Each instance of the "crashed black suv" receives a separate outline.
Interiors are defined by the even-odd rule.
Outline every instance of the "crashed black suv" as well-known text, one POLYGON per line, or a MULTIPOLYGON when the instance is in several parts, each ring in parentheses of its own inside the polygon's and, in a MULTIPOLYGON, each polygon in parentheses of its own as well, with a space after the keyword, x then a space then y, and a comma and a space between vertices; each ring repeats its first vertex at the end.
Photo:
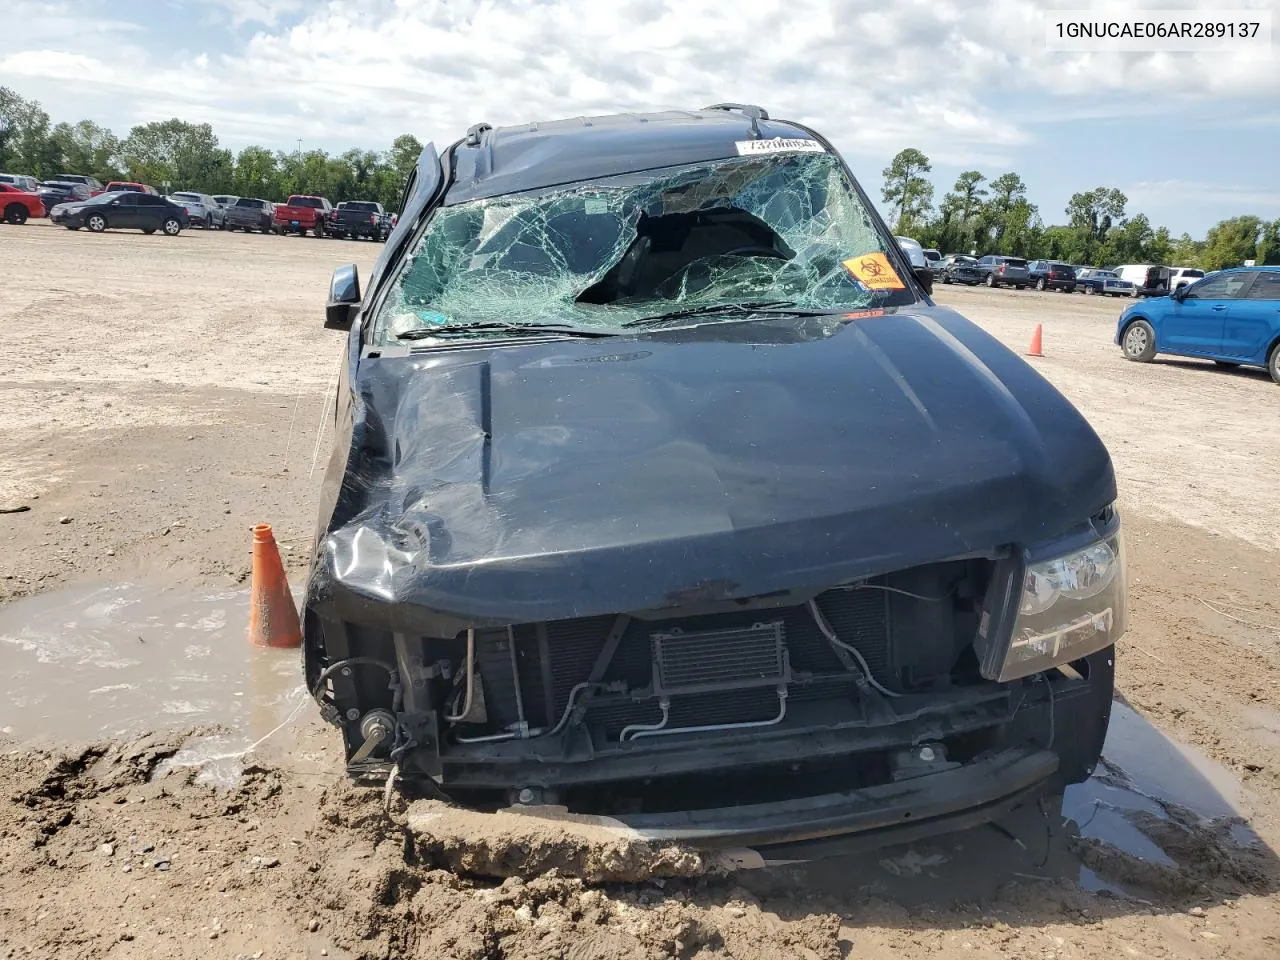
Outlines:
POLYGON ((1065 398, 995 338, 931 299, 837 151, 816 131, 740 104, 695 111, 583 118, 499 129, 479 124, 440 155, 429 145, 404 192, 401 218, 363 291, 353 266, 335 273, 325 324, 350 330, 304 618, 306 674, 327 718, 342 729, 351 775, 401 776, 467 805, 552 804, 620 820, 646 837, 797 852, 841 836, 896 838, 977 823, 1090 774, 1101 752, 1113 691, 1113 646, 1126 627, 1125 565, 1112 464, 1098 436, 1065 398))

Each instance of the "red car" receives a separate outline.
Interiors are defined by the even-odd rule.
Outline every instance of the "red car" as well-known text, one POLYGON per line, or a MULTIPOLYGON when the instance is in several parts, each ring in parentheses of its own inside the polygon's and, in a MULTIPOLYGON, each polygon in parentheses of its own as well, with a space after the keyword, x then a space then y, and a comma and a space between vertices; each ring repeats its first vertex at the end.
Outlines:
POLYGON ((146 193, 152 195, 158 195, 158 191, 153 187, 149 185, 135 182, 117 181, 111 181, 106 187, 103 192, 122 192, 122 191, 146 193))
POLYGON ((24 224, 29 217, 42 217, 46 214, 44 204, 36 194, 24 191, 10 184, 0 182, 0 214, 6 222, 13 224, 24 224))

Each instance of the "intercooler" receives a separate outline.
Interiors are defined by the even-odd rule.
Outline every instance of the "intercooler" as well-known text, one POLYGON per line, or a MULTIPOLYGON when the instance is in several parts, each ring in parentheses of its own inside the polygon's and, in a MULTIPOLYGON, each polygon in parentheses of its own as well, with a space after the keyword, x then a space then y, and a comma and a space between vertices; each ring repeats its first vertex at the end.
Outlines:
MULTIPOLYGON (((585 723, 597 745, 616 743, 627 728, 666 726, 673 728, 766 722, 778 715, 782 698, 793 706, 826 698, 847 697, 859 676, 830 646, 805 604, 693 616, 679 615, 659 620, 606 616, 521 625, 512 629, 477 631, 476 663, 483 694, 484 723, 469 726, 474 734, 511 729, 519 720, 512 662, 518 668, 521 706, 528 727, 553 728, 561 718, 575 689, 588 682, 608 686, 611 692, 584 698, 585 723)), ((871 588, 830 590, 819 595, 815 602, 837 637, 860 650, 876 680, 892 685, 888 593, 871 588)))

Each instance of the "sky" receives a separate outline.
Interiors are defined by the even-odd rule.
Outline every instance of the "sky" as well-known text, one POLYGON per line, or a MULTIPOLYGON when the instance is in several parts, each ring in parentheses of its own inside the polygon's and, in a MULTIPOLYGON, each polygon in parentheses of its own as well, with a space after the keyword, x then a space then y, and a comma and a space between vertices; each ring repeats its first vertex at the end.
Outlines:
MULTIPOLYGON (((1118 12, 1197 7, 1183 0, 878 0, 265 0, 4 0, 0 83, 41 102, 54 121, 90 118, 123 136, 133 124, 173 117, 211 124, 224 147, 260 144, 276 149, 384 149, 404 131, 444 148, 474 123, 504 124, 624 111, 697 108, 724 101, 760 104, 773 116, 814 125, 836 145, 870 194, 879 199, 882 170, 898 150, 913 145, 930 157, 937 201, 964 169, 1020 173, 1046 224, 1066 222, 1063 209, 1072 193, 1098 186, 1118 186, 1153 223, 1198 236, 1219 219, 1244 213, 1280 218, 1280 181, 1273 175, 1280 152, 1280 57, 1268 52, 1123 53, 1048 51, 1043 14, 1050 8, 1118 12)), ((1270 11, 1280 36, 1280 0, 1226 0, 1231 8, 1270 11)))

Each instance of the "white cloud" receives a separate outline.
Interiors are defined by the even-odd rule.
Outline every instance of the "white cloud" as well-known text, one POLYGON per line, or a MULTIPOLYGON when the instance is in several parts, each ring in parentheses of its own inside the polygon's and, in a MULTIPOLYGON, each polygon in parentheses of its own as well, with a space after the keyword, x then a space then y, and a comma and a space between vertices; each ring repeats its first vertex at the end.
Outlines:
MULTIPOLYGON (((857 9, 827 0, 796 0, 784 7, 756 0, 727 9, 720 0, 581 0, 496 2, 419 0, 337 1, 308 6, 295 24, 285 18, 303 9, 288 0, 204 0, 239 23, 262 23, 242 51, 226 55, 197 47, 184 56, 105 52, 64 31, 61 43, 25 44, 0 57, 0 78, 33 91, 48 103, 106 92, 135 99, 129 123, 156 118, 155 108, 200 120, 219 116, 219 133, 231 140, 262 136, 262 116, 280 116, 280 142, 300 133, 314 141, 377 143, 406 130, 441 140, 451 139, 473 121, 505 123, 583 113, 674 107, 686 108, 726 99, 760 102, 781 115, 813 122, 849 152, 878 156, 912 142, 943 163, 979 156, 997 163, 1026 138, 1015 119, 988 108, 974 95, 976 85, 1000 62, 957 33, 968 20, 943 2, 930 38, 919 35, 921 4, 857 9), (305 116, 306 130, 284 129, 305 116), (957 42, 923 50, 951 35, 957 42)), ((174 39, 181 44, 199 43, 199 34, 174 39)))
MULTIPOLYGON (((853 158, 869 187, 886 158, 905 145, 919 146, 939 165, 1008 169, 1041 129, 1038 99, 1069 116, 1155 118, 1174 115, 1189 101, 1232 99, 1266 109, 1280 86, 1280 61, 1223 55, 1054 53, 1045 48, 1044 9, 1089 7, 1088 0, 1034 3, 1029 0, 787 0, 609 0, 188 0, 184 8, 208 21, 251 31, 204 28, 165 38, 114 18, 108 0, 11 0, 25 29, 0 52, 0 80, 42 100, 57 120, 89 115, 117 127, 173 116, 212 123, 227 146, 257 142, 290 149, 297 137, 326 146, 383 145, 406 130, 443 145, 478 120, 498 124, 622 110, 700 107, 723 99, 763 104, 778 116, 813 124, 853 158)), ((1120 5, 1116 0, 1093 0, 1097 11, 1193 5, 1187 0, 1120 5)), ((1278 0, 1231 0, 1232 5, 1280 11, 1278 0)))

